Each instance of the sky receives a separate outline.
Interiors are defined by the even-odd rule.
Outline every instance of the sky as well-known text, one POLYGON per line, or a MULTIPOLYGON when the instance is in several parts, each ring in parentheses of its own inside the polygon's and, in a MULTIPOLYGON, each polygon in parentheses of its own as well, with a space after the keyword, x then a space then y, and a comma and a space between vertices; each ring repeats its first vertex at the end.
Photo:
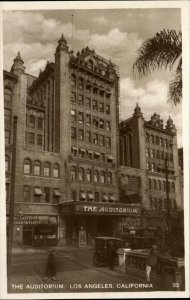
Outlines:
POLYGON ((132 116, 137 101, 141 109, 145 120, 149 120, 151 116, 156 112, 163 118, 165 125, 169 115, 173 119, 177 129, 178 139, 178 147, 182 147, 182 109, 181 105, 175 107, 167 103, 167 98, 168 86, 174 75, 173 71, 156 71, 147 76, 142 78, 134 77, 132 70, 133 64, 137 55, 137 50, 147 38, 151 38, 158 32, 164 29, 174 29, 178 32, 181 28, 181 22, 180 9, 176 8, 154 8, 144 9, 121 9, 59 10, 3 11, 3 55, 4 69, 9 71, 12 65, 13 61, 19 50, 26 67, 26 73, 38 76, 40 69, 44 69, 47 61, 54 61, 54 55, 58 40, 63 33, 70 47, 75 53, 83 48, 87 46, 91 49, 95 50, 97 54, 111 60, 119 66, 120 74, 120 118, 123 120, 132 116), (73 31, 72 28, 72 14, 73 16, 73 31))

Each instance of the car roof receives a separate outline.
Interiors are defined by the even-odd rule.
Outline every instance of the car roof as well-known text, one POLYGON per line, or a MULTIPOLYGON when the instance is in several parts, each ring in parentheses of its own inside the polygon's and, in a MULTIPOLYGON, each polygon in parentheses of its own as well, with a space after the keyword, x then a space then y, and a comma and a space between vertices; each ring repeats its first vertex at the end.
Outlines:
POLYGON ((105 236, 102 236, 94 238, 97 239, 101 239, 108 240, 112 239, 113 240, 118 240, 123 241, 123 240, 118 238, 105 236))

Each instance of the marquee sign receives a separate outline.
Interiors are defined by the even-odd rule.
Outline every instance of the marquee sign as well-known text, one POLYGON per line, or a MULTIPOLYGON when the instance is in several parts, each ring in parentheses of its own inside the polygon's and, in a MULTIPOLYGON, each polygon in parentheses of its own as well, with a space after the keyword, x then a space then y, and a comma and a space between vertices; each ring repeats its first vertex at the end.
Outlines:
POLYGON ((124 216, 129 215, 137 216, 141 214, 141 208, 136 206, 118 205, 109 204, 109 205, 102 204, 96 203, 98 204, 84 203, 70 203, 70 206, 69 204, 61 206, 61 213, 63 214, 70 211, 70 213, 81 214, 103 215, 120 215, 124 216), (72 206, 75 209, 71 209, 72 206))

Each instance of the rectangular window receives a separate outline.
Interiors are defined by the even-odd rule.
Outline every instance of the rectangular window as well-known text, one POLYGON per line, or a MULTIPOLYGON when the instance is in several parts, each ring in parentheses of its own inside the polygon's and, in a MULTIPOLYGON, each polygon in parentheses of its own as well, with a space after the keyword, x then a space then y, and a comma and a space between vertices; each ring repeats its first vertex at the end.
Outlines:
POLYGON ((91 125, 91 115, 88 115, 87 113, 86 118, 86 123, 87 125, 91 125))
POLYGON ((40 165, 35 165, 34 168, 34 175, 35 175, 39 176, 40 174, 40 165))
POLYGON ((91 143, 91 132, 87 131, 86 132, 86 141, 87 143, 91 143))
POLYGON ((111 139, 112 138, 108 137, 106 139, 106 146, 107 148, 111 148, 111 139))
POLYGON ((166 138, 164 142, 166 149, 168 146, 168 140, 166 138))
POLYGON ((29 125, 33 127, 35 127, 35 116, 31 115, 29 117, 29 125))
POLYGON ((5 144, 8 145, 10 144, 10 131, 5 130, 5 144))
POLYGON ((43 129, 43 118, 39 117, 37 123, 38 130, 39 129, 43 129))
POLYGON ((71 113, 71 121, 76 121, 76 110, 73 110, 72 108, 71 113))
POLYGON ((156 152, 156 158, 159 159, 160 157, 160 151, 158 149, 156 152))
POLYGON ((151 171, 154 172, 155 171, 155 167, 154 163, 151 163, 151 171))
POLYGON ((99 192, 94 192, 94 197, 96 202, 99 202, 99 192))
POLYGON ((9 190, 10 184, 8 183, 6 183, 6 202, 10 201, 9 200, 9 190))
POLYGON ((93 143, 97 145, 98 143, 98 134, 94 133, 93 134, 93 143))
POLYGON ((38 146, 42 146, 43 142, 43 136, 39 134, 37 136, 37 144, 38 146))
POLYGON ((89 109, 91 108, 91 99, 87 97, 86 100, 86 108, 89 109))
POLYGON ((40 187, 35 187, 34 190, 34 202, 38 203, 41 202, 42 191, 40 187))
POLYGON ((96 100, 93 100, 93 110, 96 111, 98 110, 98 104, 96 100))
POLYGON ((77 199, 77 192, 75 191, 71 191, 71 199, 72 201, 76 201, 77 199))
POLYGON ((79 129, 79 137, 78 135, 79 139, 79 140, 84 141, 84 130, 80 129, 79 129))
POLYGON ((170 161, 173 162, 173 155, 174 154, 170 153, 170 161))
POLYGON ((105 139, 103 135, 100 135, 100 146, 104 146, 105 142, 105 139))
POLYGON ((85 105, 84 104, 84 100, 83 95, 78 95, 78 104, 81 106, 85 105))
POLYGON ((45 202, 48 202, 46 203, 50 202, 50 188, 48 187, 44 187, 44 192, 45 196, 44 194, 45 198, 45 202))
POLYGON ((24 186, 23 189, 23 198, 24 202, 30 202, 30 186, 24 186))
POLYGON ((98 118, 97 117, 93 117, 93 122, 92 123, 94 127, 98 128, 98 118))
POLYGON ((29 132, 28 136, 28 140, 30 144, 35 144, 35 134, 30 132, 29 132))
POLYGON ((73 92, 71 94, 71 101, 72 103, 76 103, 76 94, 77 93, 73 92))
POLYGON ((146 163, 147 169, 148 170, 150 170, 150 166, 149 162, 146 163))
POLYGON ((11 110, 6 108, 4 110, 4 115, 5 125, 9 125, 11 121, 11 110))
POLYGON ((149 157, 149 148, 146 148, 146 157, 149 157))
POLYGON ((110 115, 110 105, 107 104, 106 107, 106 114, 110 115))
POLYGON ((111 129, 110 121, 106 121, 106 130, 108 131, 112 130, 111 129))
POLYGON ((151 157, 153 160, 154 156, 154 149, 151 149, 151 157))
POLYGON ((71 127, 71 137, 72 139, 76 139, 76 128, 75 127, 71 127))
POLYGON ((100 102, 99 105, 99 111, 102 113, 104 113, 104 103, 100 102))
POLYGON ((81 89, 82 91, 83 87, 83 79, 81 78, 79 78, 78 83, 79 89, 81 89))
POLYGON ((79 123, 83 124, 84 122, 84 113, 79 111, 79 116, 78 114, 79 120, 78 118, 79 123))
POLYGON ((104 129, 104 120, 102 119, 100 119, 100 129, 104 129))
POLYGON ((163 161, 164 157, 164 151, 161 151, 161 158, 163 161))

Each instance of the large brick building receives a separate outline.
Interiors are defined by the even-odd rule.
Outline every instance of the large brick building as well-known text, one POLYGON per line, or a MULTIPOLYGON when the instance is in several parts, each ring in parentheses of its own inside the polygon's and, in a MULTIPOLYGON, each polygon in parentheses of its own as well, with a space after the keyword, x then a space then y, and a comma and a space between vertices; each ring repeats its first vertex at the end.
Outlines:
POLYGON ((169 210, 173 226, 177 226, 180 220, 183 200, 180 193, 179 167, 176 129, 170 116, 165 127, 159 114, 154 113, 149 121, 145 121, 139 105, 137 103, 132 117, 120 123, 120 160, 121 166, 120 173, 121 201, 130 205, 137 204, 142 207, 142 221, 135 219, 133 225, 137 230, 141 225, 141 228, 158 229, 165 225, 169 210), (168 181, 168 193, 169 203, 167 203, 166 184, 168 181), (166 170, 168 177, 166 181, 166 170))
POLYGON ((55 54, 55 62, 48 62, 43 72, 41 71, 37 78, 26 73, 23 60, 18 52, 10 72, 4 71, 5 129, 6 170, 7 212, 7 225, 9 221, 9 211, 11 178, 12 136, 13 116, 18 116, 16 143, 16 166, 14 218, 14 244, 34 246, 56 244, 62 245, 78 241, 78 233, 81 228, 86 230, 88 244, 97 235, 121 235, 121 220, 133 215, 140 216, 140 208, 120 202, 118 187, 119 128, 119 78, 116 65, 99 56, 87 47, 75 55, 69 48, 63 36, 58 42, 55 54))

